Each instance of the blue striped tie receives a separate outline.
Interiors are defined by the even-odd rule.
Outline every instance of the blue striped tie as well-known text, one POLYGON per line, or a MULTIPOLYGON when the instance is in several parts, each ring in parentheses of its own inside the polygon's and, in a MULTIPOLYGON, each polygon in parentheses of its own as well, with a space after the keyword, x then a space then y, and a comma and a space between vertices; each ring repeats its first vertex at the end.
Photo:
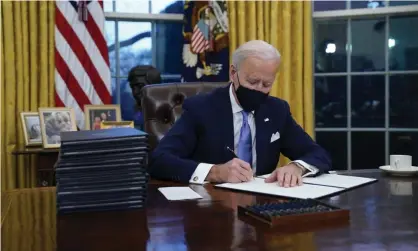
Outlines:
POLYGON ((252 142, 251 131, 248 122, 248 113, 244 111, 241 111, 243 119, 242 125, 240 133, 240 136, 238 144, 238 158, 252 165, 252 142))

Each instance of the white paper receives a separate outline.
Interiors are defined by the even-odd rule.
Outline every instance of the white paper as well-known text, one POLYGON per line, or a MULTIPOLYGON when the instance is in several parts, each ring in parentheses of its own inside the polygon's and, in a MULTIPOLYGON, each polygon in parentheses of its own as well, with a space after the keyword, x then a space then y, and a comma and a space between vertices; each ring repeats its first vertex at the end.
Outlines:
POLYGON ((326 186, 330 186, 348 189, 348 188, 352 188, 358 186, 375 181, 377 179, 352 176, 333 174, 322 174, 322 175, 315 177, 306 177, 302 179, 304 183, 320 185, 326 186))
POLYGON ((270 172, 269 174, 268 174, 257 176, 259 178, 263 178, 264 179, 268 178, 271 174, 270 172))
MULTIPOLYGON (((345 175, 331 174, 324 174, 314 177, 304 177, 303 180, 304 183, 311 184, 326 186, 330 186, 347 189, 362 185, 368 183, 375 181, 377 179, 352 176, 345 175)), ((266 175, 257 176, 260 178, 266 178, 270 176, 270 174, 266 174, 266 175)))
POLYGON ((168 200, 184 200, 201 199, 202 197, 197 193, 190 188, 188 187, 162 187, 158 189, 168 200))
POLYGON ((259 193, 271 195, 281 196, 290 198, 294 198, 305 199, 310 198, 314 199, 322 197, 343 191, 345 189, 341 188, 331 187, 306 184, 299 186, 287 188, 279 186, 277 182, 271 183, 265 183, 265 179, 257 178, 253 180, 248 182, 240 183, 224 183, 215 186, 230 189, 244 191, 259 193))

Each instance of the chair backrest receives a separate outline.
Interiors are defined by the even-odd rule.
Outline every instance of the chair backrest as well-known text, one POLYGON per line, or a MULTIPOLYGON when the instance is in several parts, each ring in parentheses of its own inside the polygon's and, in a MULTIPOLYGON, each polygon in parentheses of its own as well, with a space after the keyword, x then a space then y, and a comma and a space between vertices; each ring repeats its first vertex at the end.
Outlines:
POLYGON ((152 148, 153 150, 162 138, 182 114, 182 104, 186 98, 202 93, 206 93, 216 88, 227 86, 228 82, 188 82, 186 83, 173 83, 149 85, 145 86, 142 90, 142 98, 141 102, 144 121, 144 131, 149 134, 151 150, 152 148))

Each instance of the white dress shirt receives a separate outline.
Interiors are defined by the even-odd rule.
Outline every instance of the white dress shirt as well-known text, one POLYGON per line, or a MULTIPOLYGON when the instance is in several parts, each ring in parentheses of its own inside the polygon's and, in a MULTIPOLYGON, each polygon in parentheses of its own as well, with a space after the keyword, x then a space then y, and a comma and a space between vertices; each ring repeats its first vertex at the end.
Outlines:
MULTIPOLYGON (((233 86, 231 83, 229 90, 230 101, 232 106, 233 120, 234 141, 234 145, 235 153, 237 153, 238 146, 242 124, 242 120, 243 120, 241 112, 243 109, 237 102, 233 93, 233 86)), ((204 184, 207 176, 210 170, 214 164, 200 163, 195 170, 190 179, 189 182, 195 184, 204 184)), ((248 123, 250 128, 252 140, 252 161, 251 166, 255 175, 256 171, 257 165, 256 156, 255 123, 254 112, 248 113, 248 123)), ((305 176, 313 175, 318 172, 317 168, 301 160, 296 160, 291 162, 296 164, 304 170, 308 170, 309 171, 303 175, 305 176)))

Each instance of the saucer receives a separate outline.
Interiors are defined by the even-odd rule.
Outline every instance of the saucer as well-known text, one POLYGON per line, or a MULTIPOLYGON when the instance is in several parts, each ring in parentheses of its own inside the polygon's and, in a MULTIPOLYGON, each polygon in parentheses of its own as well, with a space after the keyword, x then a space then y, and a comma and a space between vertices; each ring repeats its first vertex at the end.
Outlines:
POLYGON ((411 176, 417 174, 418 174, 418 167, 414 166, 412 166, 409 168, 402 168, 394 169, 396 168, 391 168, 390 165, 384 165, 386 166, 381 166, 378 168, 393 175, 400 176, 411 176))

